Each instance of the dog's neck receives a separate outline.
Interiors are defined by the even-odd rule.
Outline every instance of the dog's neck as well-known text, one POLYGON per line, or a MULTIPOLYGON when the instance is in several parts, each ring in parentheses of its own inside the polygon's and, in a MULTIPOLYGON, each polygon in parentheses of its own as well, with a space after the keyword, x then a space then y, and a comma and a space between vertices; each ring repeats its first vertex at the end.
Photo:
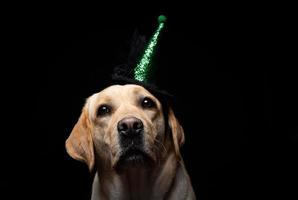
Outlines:
POLYGON ((92 192, 92 200, 99 200, 98 197, 103 197, 106 199, 117 199, 121 200, 128 199, 164 199, 165 191, 168 191, 172 184, 175 178, 175 174, 178 162, 177 158, 174 152, 168 155, 159 165, 151 169, 133 167, 126 170, 119 174, 112 170, 102 171, 102 169, 98 169, 95 175, 92 192))

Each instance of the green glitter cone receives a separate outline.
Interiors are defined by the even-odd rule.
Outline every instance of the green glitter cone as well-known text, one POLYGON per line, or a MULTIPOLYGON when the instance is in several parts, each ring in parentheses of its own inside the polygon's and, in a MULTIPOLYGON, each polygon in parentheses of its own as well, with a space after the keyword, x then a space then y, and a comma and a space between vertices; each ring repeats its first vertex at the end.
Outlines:
POLYGON ((165 21, 166 23, 166 18, 164 15, 160 15, 158 18, 159 25, 153 36, 150 40, 148 45, 144 53, 144 54, 134 70, 134 78, 139 81, 146 82, 148 78, 150 71, 150 63, 152 59, 155 48, 157 44, 158 38, 162 29, 163 29, 164 25, 165 21))

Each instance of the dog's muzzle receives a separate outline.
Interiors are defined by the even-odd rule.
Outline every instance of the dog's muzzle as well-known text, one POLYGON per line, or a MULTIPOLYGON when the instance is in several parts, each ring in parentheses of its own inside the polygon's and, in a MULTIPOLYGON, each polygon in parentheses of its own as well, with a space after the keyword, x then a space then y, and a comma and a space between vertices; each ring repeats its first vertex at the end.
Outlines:
POLYGON ((150 160, 150 156, 145 152, 144 147, 144 127, 143 123, 140 119, 133 117, 126 117, 119 121, 117 125, 118 132, 121 151, 120 157, 117 164, 117 168, 125 168, 132 165, 137 165, 147 163, 148 160, 150 160))

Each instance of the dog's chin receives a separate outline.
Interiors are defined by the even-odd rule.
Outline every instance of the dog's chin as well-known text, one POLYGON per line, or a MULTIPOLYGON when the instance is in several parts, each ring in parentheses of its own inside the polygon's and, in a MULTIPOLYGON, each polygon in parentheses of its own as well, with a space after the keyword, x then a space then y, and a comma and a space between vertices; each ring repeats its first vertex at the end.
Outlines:
POLYGON ((125 170, 135 168, 148 168, 148 169, 152 167, 154 163, 154 160, 152 156, 144 151, 140 149, 134 148, 130 148, 122 152, 115 166, 116 171, 119 173, 123 173, 125 170))

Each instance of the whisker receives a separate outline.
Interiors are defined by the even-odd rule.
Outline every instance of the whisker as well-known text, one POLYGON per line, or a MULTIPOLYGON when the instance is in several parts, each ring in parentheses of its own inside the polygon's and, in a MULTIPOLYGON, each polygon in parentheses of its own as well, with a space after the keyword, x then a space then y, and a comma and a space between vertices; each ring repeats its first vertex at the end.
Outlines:
POLYGON ((167 153, 167 150, 163 143, 162 143, 156 139, 154 137, 154 142, 155 142, 159 145, 161 146, 165 153, 167 153))

